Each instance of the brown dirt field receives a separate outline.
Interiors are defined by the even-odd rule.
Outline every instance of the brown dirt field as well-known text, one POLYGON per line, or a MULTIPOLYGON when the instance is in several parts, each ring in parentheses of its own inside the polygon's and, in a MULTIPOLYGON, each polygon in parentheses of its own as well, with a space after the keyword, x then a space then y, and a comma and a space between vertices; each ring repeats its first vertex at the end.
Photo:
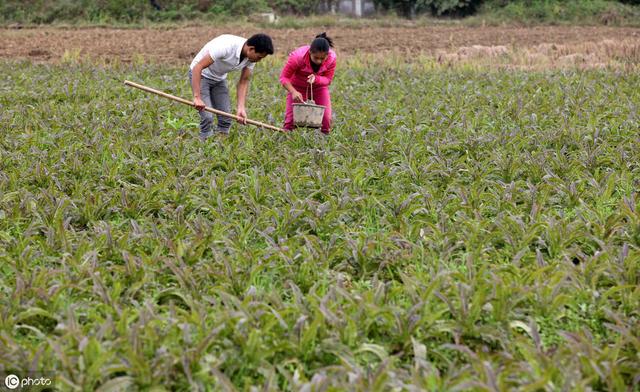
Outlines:
MULTIPOLYGON (((385 55, 391 54, 405 55, 408 62, 418 55, 431 56, 440 62, 451 63, 489 58, 502 57, 499 63, 534 68, 536 63, 550 66, 585 63, 604 64, 611 58, 634 64, 640 60, 640 28, 556 26, 520 27, 488 27, 432 26, 428 27, 410 27, 332 28, 327 32, 335 39, 338 55, 349 57, 360 54, 385 55)), ((321 29, 317 28, 289 29, 273 29, 235 28, 231 31, 223 28, 190 26, 171 29, 153 28, 139 29, 91 28, 0 28, 0 59, 28 59, 34 62, 58 62, 67 57, 113 62, 147 61, 177 65, 187 63, 206 42, 219 34, 226 33, 248 36, 256 32, 266 32, 274 38, 277 54, 283 56, 295 47, 308 42, 321 29)))

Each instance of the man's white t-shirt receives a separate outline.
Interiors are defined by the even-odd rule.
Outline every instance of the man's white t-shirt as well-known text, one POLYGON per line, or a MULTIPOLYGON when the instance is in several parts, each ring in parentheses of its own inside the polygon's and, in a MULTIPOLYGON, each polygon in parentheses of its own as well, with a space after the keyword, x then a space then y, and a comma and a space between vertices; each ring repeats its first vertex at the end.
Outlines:
POLYGON ((195 57, 190 65, 190 69, 193 70, 194 66, 206 56, 210 56, 214 61, 209 67, 202 69, 202 77, 216 81, 220 81, 226 79, 228 72, 240 69, 247 68, 253 70, 255 63, 251 62, 246 57, 240 63, 241 50, 247 39, 235 35, 224 34, 213 39, 204 46, 195 57))

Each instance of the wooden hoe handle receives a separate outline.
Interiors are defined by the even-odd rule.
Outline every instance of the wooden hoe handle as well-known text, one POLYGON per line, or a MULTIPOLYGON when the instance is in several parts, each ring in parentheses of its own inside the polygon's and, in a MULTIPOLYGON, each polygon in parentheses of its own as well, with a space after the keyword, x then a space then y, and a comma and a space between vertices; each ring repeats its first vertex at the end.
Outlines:
MULTIPOLYGON (((136 83, 126 80, 124 80, 125 85, 132 87, 167 98, 190 106, 194 107, 193 102, 155 89, 136 83)), ((216 114, 228 117, 239 121, 243 121, 239 116, 209 107, 205 107, 203 110, 216 114)), ((277 127, 264 123, 250 119, 246 119, 246 123, 249 124, 277 131, 285 131, 284 129, 277 127)))

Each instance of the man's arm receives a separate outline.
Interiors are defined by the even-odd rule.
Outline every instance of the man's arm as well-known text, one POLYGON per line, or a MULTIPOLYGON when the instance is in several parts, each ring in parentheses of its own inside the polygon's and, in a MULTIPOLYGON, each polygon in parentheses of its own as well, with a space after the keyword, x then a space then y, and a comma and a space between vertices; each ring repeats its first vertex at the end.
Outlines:
POLYGON ((194 105, 196 109, 200 111, 207 105, 202 101, 200 91, 201 93, 201 73, 203 69, 213 64, 214 60, 208 55, 206 56, 196 64, 192 70, 192 88, 194 100, 194 105))
POLYGON ((252 70, 247 67, 244 67, 241 72, 237 87, 237 115, 243 119, 240 123, 246 124, 246 119, 247 117, 245 105, 246 101, 246 97, 248 90, 249 82, 252 70))

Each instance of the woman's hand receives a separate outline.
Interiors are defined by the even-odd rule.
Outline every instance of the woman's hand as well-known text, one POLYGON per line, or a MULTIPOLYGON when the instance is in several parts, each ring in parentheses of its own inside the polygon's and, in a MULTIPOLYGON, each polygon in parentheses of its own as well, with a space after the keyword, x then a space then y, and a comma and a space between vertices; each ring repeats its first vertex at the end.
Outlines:
POLYGON ((294 102, 298 101, 303 103, 304 102, 302 94, 295 89, 291 83, 292 82, 286 82, 284 85, 285 89, 290 93, 294 102))
POLYGON ((309 84, 313 84, 315 81, 315 74, 310 74, 307 79, 307 81, 309 84))
POLYGON ((291 94, 294 101, 304 102, 303 97, 301 93, 295 90, 291 93, 291 94))

